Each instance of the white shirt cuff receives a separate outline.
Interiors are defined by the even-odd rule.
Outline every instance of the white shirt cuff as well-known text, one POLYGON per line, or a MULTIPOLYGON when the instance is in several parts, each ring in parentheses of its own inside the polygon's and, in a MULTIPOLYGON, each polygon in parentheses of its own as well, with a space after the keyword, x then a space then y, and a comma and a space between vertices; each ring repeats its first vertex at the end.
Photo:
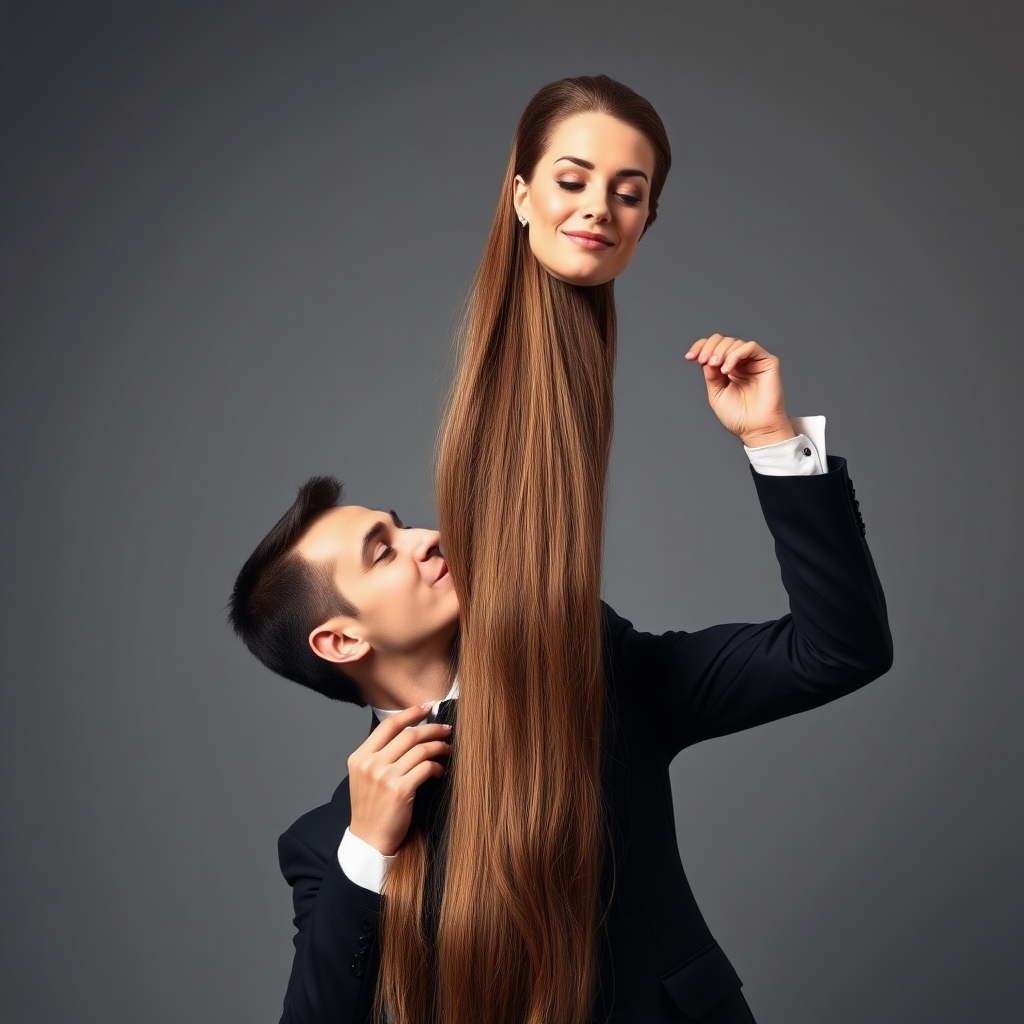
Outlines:
POLYGON ((761 475, 776 476, 794 475, 799 476, 818 475, 826 472, 827 458, 825 443, 825 416, 812 416, 808 417, 791 417, 790 422, 797 433, 796 437, 765 446, 743 447, 755 471, 761 475))
POLYGON ((338 861, 343 872, 353 883, 380 894, 386 872, 396 857, 383 855, 375 848, 346 829, 338 849, 338 861))

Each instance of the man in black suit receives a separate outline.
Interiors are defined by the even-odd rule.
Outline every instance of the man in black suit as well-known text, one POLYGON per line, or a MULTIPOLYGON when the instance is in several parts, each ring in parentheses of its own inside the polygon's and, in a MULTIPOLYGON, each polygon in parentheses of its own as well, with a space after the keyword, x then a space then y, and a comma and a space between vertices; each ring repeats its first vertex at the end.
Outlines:
MULTIPOLYGON (((752 1022, 734 970, 707 928, 685 878, 677 847, 668 770, 675 753, 691 744, 821 705, 887 672, 892 654, 885 604, 844 460, 825 456, 822 418, 790 421, 785 412, 778 361, 753 342, 715 335, 692 345, 686 357, 703 367, 710 402, 721 422, 744 441, 762 510, 773 537, 791 612, 777 620, 650 636, 604 606, 606 703, 602 772, 614 889, 605 877, 606 902, 594 1019, 630 1022, 702 1021, 708 1024, 752 1022)), ((378 962, 377 926, 382 880, 408 829, 418 789, 442 774, 452 728, 433 714, 444 698, 442 720, 450 714, 457 691, 453 654, 459 607, 435 532, 405 529, 397 515, 337 504, 341 486, 326 478, 314 478, 241 570, 232 599, 232 623, 249 647, 272 669, 333 697, 373 705, 375 729, 349 759, 349 773, 329 803, 299 818, 279 839, 280 866, 293 891, 297 934, 283 1022, 369 1021, 378 962)))

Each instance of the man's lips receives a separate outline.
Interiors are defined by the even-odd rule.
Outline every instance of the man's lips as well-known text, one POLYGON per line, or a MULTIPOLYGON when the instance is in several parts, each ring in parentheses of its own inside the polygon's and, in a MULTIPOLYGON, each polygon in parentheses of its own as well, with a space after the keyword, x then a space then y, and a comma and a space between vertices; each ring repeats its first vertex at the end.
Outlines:
POLYGON ((448 574, 448 566, 446 561, 442 559, 440 570, 435 580, 435 584, 448 574))
POLYGON ((568 231, 563 233, 577 244, 583 248, 594 250, 611 248, 614 244, 612 240, 602 234, 584 231, 568 231))

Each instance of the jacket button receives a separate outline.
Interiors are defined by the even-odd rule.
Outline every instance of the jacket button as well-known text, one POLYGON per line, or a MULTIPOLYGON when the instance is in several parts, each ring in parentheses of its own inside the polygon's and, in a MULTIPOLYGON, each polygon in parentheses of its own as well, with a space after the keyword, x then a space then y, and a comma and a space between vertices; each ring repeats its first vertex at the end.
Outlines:
POLYGON ((806 447, 805 447, 802 452, 804 456, 810 456, 811 452, 810 448, 806 447))

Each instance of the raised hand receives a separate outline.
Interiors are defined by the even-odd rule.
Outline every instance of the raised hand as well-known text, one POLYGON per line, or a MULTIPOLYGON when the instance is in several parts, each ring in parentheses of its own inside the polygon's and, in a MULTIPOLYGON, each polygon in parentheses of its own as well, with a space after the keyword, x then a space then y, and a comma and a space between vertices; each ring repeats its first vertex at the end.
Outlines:
POLYGON ((415 705, 387 718, 348 759, 349 781, 352 814, 350 832, 386 856, 396 854, 409 829, 416 791, 428 778, 441 776, 445 770, 434 758, 450 754, 451 726, 437 723, 414 725, 425 717, 427 706, 415 705))
POLYGON ((684 357, 702 365, 710 404, 723 426, 750 447, 763 446, 793 437, 795 433, 786 414, 779 359, 769 353, 757 343, 716 334, 695 341, 684 357))

